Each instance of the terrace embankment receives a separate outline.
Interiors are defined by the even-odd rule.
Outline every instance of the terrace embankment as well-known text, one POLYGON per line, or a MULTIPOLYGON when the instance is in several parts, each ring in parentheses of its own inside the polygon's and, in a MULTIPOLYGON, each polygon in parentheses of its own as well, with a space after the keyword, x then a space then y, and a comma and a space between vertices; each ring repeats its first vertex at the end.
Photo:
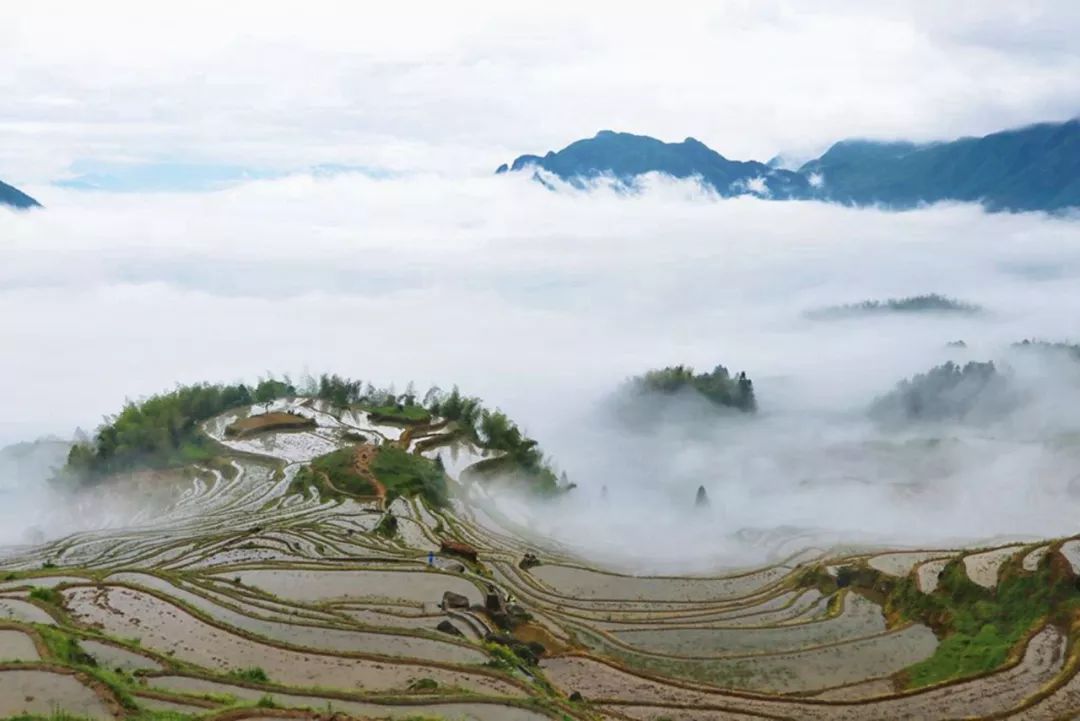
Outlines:
POLYGON ((309 430, 317 427, 316 420, 295 413, 287 412, 268 412, 239 419, 229 424, 225 429, 225 435, 230 438, 240 439, 263 433, 302 430, 309 430))

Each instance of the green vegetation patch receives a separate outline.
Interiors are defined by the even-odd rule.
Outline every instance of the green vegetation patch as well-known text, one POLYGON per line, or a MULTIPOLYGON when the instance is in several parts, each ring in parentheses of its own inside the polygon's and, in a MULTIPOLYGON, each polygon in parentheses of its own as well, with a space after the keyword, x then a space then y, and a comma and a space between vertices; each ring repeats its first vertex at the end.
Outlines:
POLYGON ((88 654, 80 645, 78 638, 61 628, 41 626, 36 629, 46 647, 49 657, 54 661, 86 673, 110 688, 124 708, 129 711, 136 711, 138 707, 131 692, 136 682, 132 677, 124 673, 100 667, 92 655, 88 654))
POLYGON ((337 450, 313 460, 308 467, 317 472, 326 474, 335 487, 354 495, 363 496, 374 495, 375 490, 370 481, 358 472, 356 468, 356 448, 351 446, 337 450))
POLYGON ((710 373, 695 373, 693 368, 683 365, 677 365, 648 371, 644 375, 633 378, 630 382, 631 389, 641 394, 673 395, 689 390, 697 393, 715 405, 732 408, 745 412, 754 412, 757 408, 753 384, 744 371, 733 376, 723 365, 717 365, 710 373))
POLYGON ((389 512, 385 512, 374 529, 374 533, 385 538, 390 539, 394 538, 398 534, 399 523, 397 517, 389 512))
POLYGON ((398 496, 408 497, 421 496, 430 506, 438 508, 447 505, 448 496, 446 474, 436 463, 424 457, 410 453, 396 446, 386 445, 380 447, 371 464, 371 469, 377 479, 386 487, 388 503, 398 496))
POLYGON ((485 409, 477 398, 463 396, 456 387, 448 394, 434 393, 430 408, 431 412, 454 424, 452 433, 483 448, 498 452, 500 456, 477 464, 471 470, 482 476, 497 476, 508 479, 529 490, 546 496, 574 487, 564 475, 559 478, 541 451, 537 441, 531 438, 501 411, 485 409))
POLYGON ((962 366, 949 361, 926 372, 902 381, 889 393, 876 399, 870 407, 870 416, 878 421, 886 423, 977 419, 993 417, 1018 406, 1019 398, 1012 388, 1008 375, 998 370, 993 362, 969 362, 962 366))
POLYGON ((1037 339, 1025 339, 1022 341, 1012 344, 1013 349, 1037 351, 1047 353, 1061 354, 1074 360, 1080 360, 1080 345, 1063 342, 1053 342, 1037 339))
POLYGON ((38 631, 51 657, 63 664, 73 666, 80 666, 97 667, 96 660, 89 654, 84 651, 76 638, 61 630, 49 627, 41 627, 38 631))
POLYGON ((424 677, 416 680, 409 684, 409 690, 416 692, 433 692, 437 690, 439 686, 437 682, 433 679, 424 677))
MULTIPOLYGON (((532 490, 552 492, 572 487, 568 480, 558 478, 536 444, 500 411, 484 409, 479 400, 462 394, 456 387, 449 394, 432 387, 420 398, 411 382, 403 394, 330 373, 304 379, 300 388, 285 380, 266 379, 254 386, 201 384, 185 386, 135 402, 129 402, 119 414, 106 420, 91 440, 72 446, 60 478, 79 484, 91 484, 114 474, 151 469, 177 468, 194 464, 213 464, 223 449, 199 429, 202 422, 231 409, 270 403, 276 399, 300 396, 318 398, 340 409, 359 408, 368 411, 375 421, 422 427, 440 417, 452 425, 440 439, 425 439, 434 445, 454 437, 500 453, 496 471, 523 481, 532 490)), ((318 460, 296 477, 290 491, 302 493, 314 485, 332 498, 346 495, 371 495, 374 491, 363 477, 350 473, 337 457, 325 460, 327 474, 340 490, 336 491, 318 478, 318 460)), ((432 472, 421 465, 383 459, 392 480, 404 474, 409 480, 402 482, 401 495, 421 493, 432 502, 445 497, 432 472)), ((230 425, 226 433, 238 437, 254 432, 309 427, 312 421, 284 412, 253 415, 230 425)), ((362 441, 364 436, 353 434, 353 440, 362 441)))
POLYGON ((28 598, 59 607, 62 603, 62 596, 56 589, 43 587, 33 587, 30 591, 28 598))
POLYGON ((269 682, 269 678, 265 671, 259 667, 251 667, 247 668, 230 671, 228 676, 241 680, 256 683, 265 683, 269 682))
POLYGON ((900 298, 893 298, 885 300, 866 300, 856 303, 833 306, 810 311, 806 315, 811 318, 826 319, 862 315, 935 313, 978 314, 984 310, 979 306, 935 293, 900 298))
POLYGON ((930 595, 919 590, 915 573, 899 579, 864 566, 840 568, 835 580, 821 569, 804 572, 799 580, 801 585, 816 586, 824 592, 834 591, 838 587, 849 587, 881 603, 886 615, 893 623, 916 622, 930 626, 940 640, 932 656, 904 670, 902 677, 905 684, 912 688, 983 674, 1000 668, 1032 633, 1047 621, 1066 628, 1080 607, 1080 593, 1077 582, 1062 559, 1049 553, 1035 572, 1024 571, 1018 558, 1009 559, 1000 570, 996 589, 985 589, 968 578, 962 557, 952 560, 941 573, 937 588, 930 595))
MULTIPOLYGON (((452 424, 448 433, 437 439, 431 439, 422 447, 429 448, 452 438, 465 440, 487 449, 500 452, 499 461, 488 464, 487 471, 512 479, 531 490, 547 494, 572 487, 568 480, 559 478, 543 456, 536 441, 530 438, 500 411, 485 409, 477 398, 464 395, 456 387, 448 393, 436 388, 429 389, 420 401, 412 383, 403 394, 395 394, 392 389, 377 389, 370 384, 332 374, 325 375, 310 383, 313 395, 341 408, 357 407, 370 413, 373 421, 405 425, 421 425, 440 418, 452 424)), ((415 491, 406 490, 400 495, 415 495, 415 491)), ((391 484, 380 478, 389 488, 391 484)))
MULTIPOLYGON (((440 465, 424 457, 410 453, 394 445, 382 445, 376 452, 370 466, 370 471, 386 489, 387 502, 392 502, 395 498, 421 496, 431 507, 444 507, 448 500, 447 478, 440 465)), ((350 446, 316 458, 298 472, 291 485, 291 492, 302 493, 314 485, 324 497, 340 498, 344 495, 365 497, 376 495, 376 489, 369 478, 358 472, 355 461, 356 447, 350 446)))
POLYGON ((200 384, 180 387, 170 392, 152 396, 139 402, 129 402, 119 414, 106 420, 90 442, 75 444, 69 454, 63 475, 79 483, 90 483, 111 474, 146 468, 176 467, 207 460, 215 455, 216 447, 212 440, 199 432, 198 424, 227 410, 256 403, 268 403, 278 398, 295 395, 296 389, 286 381, 268 379, 251 388, 243 384, 231 385, 200 384))
POLYGON ((428 423, 433 419, 431 413, 421 405, 397 403, 398 404, 374 405, 367 405, 362 408, 367 411, 374 422, 381 423, 394 423, 406 425, 414 425, 428 423))
POLYGON ((551 495, 573 488, 564 473, 561 478, 556 475, 550 464, 544 457, 536 441, 527 436, 503 412, 484 409, 480 412, 478 427, 475 432, 478 444, 485 448, 498 452, 498 456, 475 464, 471 470, 475 475, 505 479, 540 495, 551 495))
POLYGON ((1073 614, 1080 609, 1080 593, 1071 574, 1055 571, 1048 557, 1034 573, 1024 573, 1015 559, 1001 569, 996 589, 986 589, 971 581, 966 574, 962 559, 953 559, 942 572, 937 589, 931 595, 917 591, 915 578, 909 576, 899 580, 886 602, 886 613, 896 612, 902 617, 925 622, 939 633, 941 641, 933 656, 906 670, 906 681, 913 688, 946 680, 985 673, 1003 665, 1013 650, 1037 627, 1048 621, 1066 625, 1073 614))
POLYGON ((304 493, 311 486, 317 487, 325 498, 341 498, 343 494, 354 496, 367 497, 376 495, 375 488, 367 478, 356 470, 356 446, 348 446, 314 459, 298 471, 290 487, 292 492, 304 493))

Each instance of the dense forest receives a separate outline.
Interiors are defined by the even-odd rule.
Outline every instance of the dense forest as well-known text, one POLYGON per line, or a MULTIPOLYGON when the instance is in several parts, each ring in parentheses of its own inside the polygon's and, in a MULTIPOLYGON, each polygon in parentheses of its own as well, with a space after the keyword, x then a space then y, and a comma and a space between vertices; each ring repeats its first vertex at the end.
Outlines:
POLYGON ((824 319, 863 315, 919 313, 943 313, 976 314, 982 312, 982 308, 977 305, 957 300, 940 294, 929 294, 900 298, 892 298, 885 300, 865 300, 861 302, 828 307, 809 311, 806 315, 811 318, 824 319))
POLYGON ((902 422, 989 419, 1014 407, 1017 400, 1012 390, 1007 375, 998 370, 993 362, 969 362, 964 367, 950 361, 900 383, 890 392, 874 401, 870 409, 871 417, 881 422, 891 423, 902 422))
POLYGON ((1075 360, 1080 360, 1080 345, 1061 342, 1054 342, 1032 339, 1027 339, 1013 344, 1013 348, 1021 350, 1030 350, 1054 353, 1065 355, 1075 360))
POLYGON ((410 453, 403 449, 388 445, 380 448, 371 466, 371 470, 387 490, 386 502, 390 503, 399 496, 407 497, 422 496, 430 507, 439 508, 446 506, 448 501, 448 493, 445 471, 439 463, 422 456, 410 453))
POLYGON ((482 447, 503 453, 500 457, 485 463, 481 468, 482 472, 511 475, 534 491, 544 494, 553 493, 568 485, 564 477, 561 482, 540 449, 537 441, 529 437, 501 411, 485 409, 477 398, 463 396, 456 387, 449 393, 442 393, 436 389, 429 393, 430 402, 429 411, 433 414, 456 423, 468 439, 482 447))
POLYGON ((210 439, 198 431, 198 424, 229 409, 256 403, 268 403, 278 398, 295 395, 296 389, 289 381, 269 378, 251 387, 244 384, 226 385, 201 384, 181 387, 169 392, 152 396, 139 402, 128 402, 118 415, 107 419, 89 442, 74 444, 69 453, 64 475, 81 483, 91 482, 108 475, 146 467, 157 468, 181 465, 205 460, 214 455, 215 450, 210 439))
POLYGON ((647 371, 644 375, 632 378, 629 385, 632 391, 639 395, 657 395, 672 396, 684 392, 695 392, 717 406, 732 408, 744 412, 755 412, 757 407, 753 384, 744 371, 733 376, 723 365, 718 365, 709 373, 695 373, 693 368, 683 365, 679 365, 647 371))
POLYGON ((420 397, 411 383, 403 393, 333 374, 323 374, 317 378, 309 377, 296 386, 290 379, 264 379, 254 386, 201 384, 185 386, 135 402, 129 401, 118 415, 107 418, 90 441, 72 446, 62 476, 77 483, 88 484, 112 474, 146 468, 166 468, 206 461, 220 451, 209 437, 199 431, 199 424, 225 411, 254 404, 268 404, 280 398, 302 396, 322 399, 341 409, 353 408, 370 412, 379 421, 405 424, 426 423, 435 415, 455 424, 457 436, 485 448, 502 452, 496 470, 518 476, 536 490, 545 492, 557 490, 559 481, 534 440, 528 437, 503 412, 484 408, 478 399, 462 395, 456 387, 448 393, 434 387, 420 397))

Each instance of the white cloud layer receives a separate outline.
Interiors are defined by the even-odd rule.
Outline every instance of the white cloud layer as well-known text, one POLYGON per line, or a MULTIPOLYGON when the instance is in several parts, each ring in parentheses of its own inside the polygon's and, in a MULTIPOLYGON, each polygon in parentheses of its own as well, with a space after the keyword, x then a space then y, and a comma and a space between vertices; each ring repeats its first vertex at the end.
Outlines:
POLYGON ((841 0, 809 3, 780 0, 679 1, 656 6, 618 2, 491 3, 487 1, 367 3, 320 0, 298 3, 196 1, 170 5, 111 0, 92 3, 43 0, 6 9, 0 44, 12 61, 0 66, 0 178, 16 183, 40 183, 63 176, 74 160, 217 162, 273 169, 339 163, 406 171, 484 174, 520 153, 546 151, 606 127, 676 140, 691 134, 732 157, 765 159, 780 151, 797 158, 819 151, 829 142, 849 136, 926 139, 978 134, 1029 122, 1070 118, 1080 106, 1079 8, 1068 0, 870 3, 841 0))
POLYGON ((927 455, 868 425, 862 409, 898 380, 948 359, 999 359, 1011 342, 1030 337, 1080 341, 1078 219, 985 213, 976 206, 946 205, 901 214, 812 203, 710 198, 691 184, 652 179, 641 196, 547 190, 523 177, 447 179, 434 174, 387 179, 297 176, 198 195, 114 195, 58 190, 47 212, 0 212, 4 262, 0 267, 0 397, 4 402, 0 442, 90 427, 122 402, 184 381, 250 379, 266 371, 334 371, 380 382, 459 385, 518 418, 581 486, 569 508, 543 521, 554 533, 611 549, 631 542, 644 522, 657 529, 659 560, 757 557, 768 549, 729 538, 737 530, 781 525, 822 528, 842 536, 929 544, 932 539, 1072 531, 1080 502, 1072 446, 1054 441, 1080 430, 1080 382, 1068 368, 1026 368, 1022 377, 1040 400, 1030 412, 990 431, 947 430, 956 443, 927 455), (757 383, 762 415, 750 424, 710 426, 697 439, 667 432, 639 439, 616 430, 596 408, 621 380, 646 368, 681 362, 747 370, 757 383), (984 317, 809 321, 803 311, 832 304, 929 292, 945 293, 988 308, 984 317), (714 511, 691 522, 684 516, 699 483, 708 487, 714 511), (606 512, 594 501, 603 484, 611 491, 606 512), (944 348, 958 338, 970 345, 964 352, 944 348))

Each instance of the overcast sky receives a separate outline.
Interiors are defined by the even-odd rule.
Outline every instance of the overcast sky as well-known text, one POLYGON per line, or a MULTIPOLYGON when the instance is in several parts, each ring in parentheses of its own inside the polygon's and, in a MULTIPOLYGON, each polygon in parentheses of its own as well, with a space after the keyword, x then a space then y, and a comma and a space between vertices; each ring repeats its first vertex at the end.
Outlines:
POLYGON ((330 162, 396 172, 485 173, 520 153, 546 151, 605 128, 651 134, 670 141, 695 136, 730 157, 767 159, 779 151, 803 157, 847 136, 930 139, 982 133, 1035 121, 1068 119, 1080 110, 1080 5, 1073 0, 878 2, 743 0, 651 4, 618 2, 495 3, 491 2, 194 2, 172 3, 37 0, 6 7, 0 33, 5 60, 0 66, 0 179, 35 187, 65 177, 89 163, 179 161, 288 171, 330 162))

